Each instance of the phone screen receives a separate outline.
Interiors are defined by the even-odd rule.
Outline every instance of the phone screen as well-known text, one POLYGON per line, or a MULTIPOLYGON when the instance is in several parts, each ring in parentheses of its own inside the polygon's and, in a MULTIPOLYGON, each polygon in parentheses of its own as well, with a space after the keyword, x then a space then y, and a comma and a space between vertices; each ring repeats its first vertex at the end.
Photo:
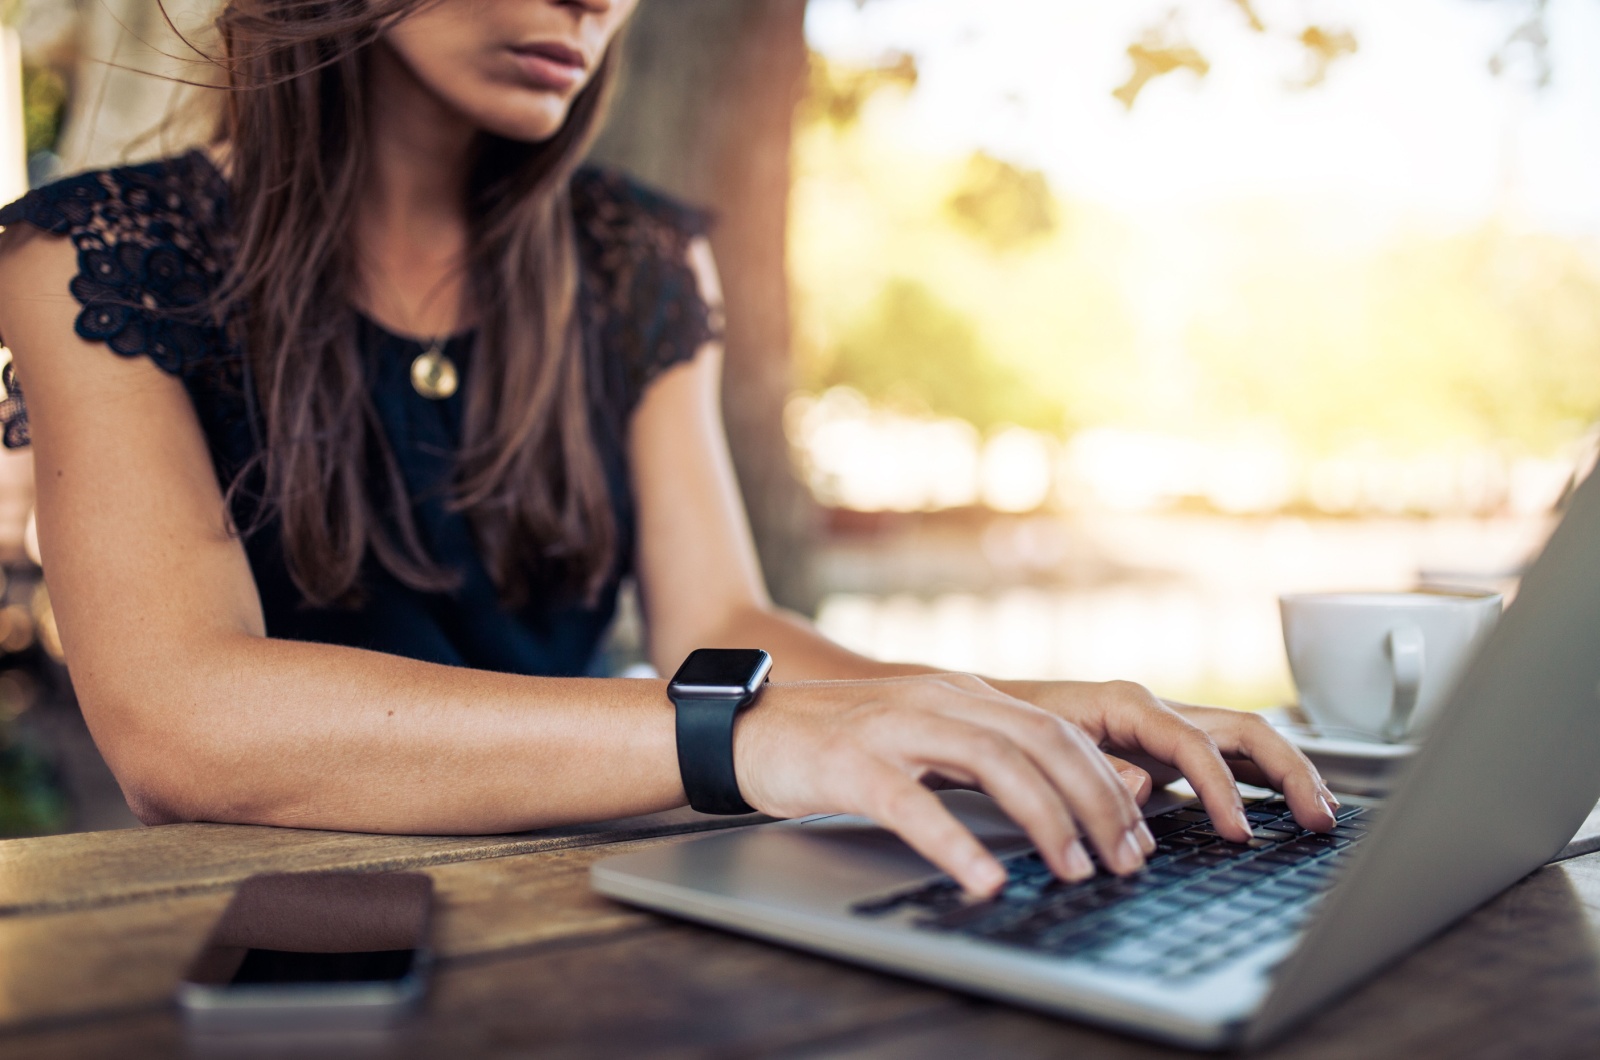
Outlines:
POLYGON ((432 878, 420 873, 319 872, 260 875, 244 880, 180 985, 179 998, 192 1022, 219 1027, 268 1023, 315 1012, 319 1019, 337 1023, 341 1013, 357 1022, 379 1022, 418 999, 428 963, 427 937, 432 894, 432 878))
POLYGON ((410 973, 415 963, 416 951, 412 949, 327 953, 248 948, 228 985, 309 983, 365 983, 401 980, 410 973))

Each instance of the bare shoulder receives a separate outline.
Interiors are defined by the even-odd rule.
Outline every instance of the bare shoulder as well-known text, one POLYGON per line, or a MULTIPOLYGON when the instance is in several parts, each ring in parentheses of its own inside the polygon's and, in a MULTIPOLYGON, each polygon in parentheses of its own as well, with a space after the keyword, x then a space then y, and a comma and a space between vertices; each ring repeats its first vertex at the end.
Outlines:
POLYGON ((26 225, 14 225, 0 232, 0 334, 20 361, 25 351, 38 346, 40 338, 48 338, 53 332, 63 339, 74 338, 73 323, 79 306, 71 293, 71 283, 77 272, 77 251, 68 238, 41 232, 26 225))
POLYGON ((0 231, 0 325, 20 313, 26 313, 41 296, 54 295, 55 299, 69 304, 73 302, 68 285, 76 270, 77 250, 67 238, 42 232, 26 224, 15 224, 0 231))

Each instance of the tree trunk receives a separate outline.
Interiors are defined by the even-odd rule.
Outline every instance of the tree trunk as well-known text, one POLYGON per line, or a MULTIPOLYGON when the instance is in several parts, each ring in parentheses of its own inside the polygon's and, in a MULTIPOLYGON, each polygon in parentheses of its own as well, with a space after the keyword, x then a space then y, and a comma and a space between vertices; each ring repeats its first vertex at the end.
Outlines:
POLYGON ((778 603, 809 613, 817 603, 812 561, 817 520, 816 508, 794 474, 781 418, 791 386, 790 331, 786 245, 793 112, 805 82, 807 58, 803 29, 805 0, 646 0, 627 36, 623 88, 594 156, 689 201, 710 206, 718 217, 711 241, 718 260, 727 302, 727 354, 723 404, 734 460, 769 587, 778 603))

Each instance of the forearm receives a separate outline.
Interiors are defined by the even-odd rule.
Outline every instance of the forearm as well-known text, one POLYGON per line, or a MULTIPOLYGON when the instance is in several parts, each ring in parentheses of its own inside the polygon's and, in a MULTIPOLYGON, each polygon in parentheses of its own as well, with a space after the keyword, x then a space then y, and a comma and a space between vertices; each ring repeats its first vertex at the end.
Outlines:
MULTIPOLYGON (((774 657, 772 676, 774 681, 855 680, 938 672, 932 668, 920 665, 882 662, 856 653, 824 637, 814 625, 798 614, 777 608, 752 606, 739 609, 725 619, 700 647, 762 648, 774 657)), ((664 661, 666 668, 675 665, 675 661, 664 661)))
POLYGON ((117 679, 118 667, 97 668, 113 680, 87 675, 79 688, 96 735, 140 815, 157 820, 202 819, 366 831, 417 833, 489 833, 652 812, 683 804, 676 764, 672 709, 660 681, 528 677, 448 667, 348 648, 229 634, 191 652, 167 675, 117 679))

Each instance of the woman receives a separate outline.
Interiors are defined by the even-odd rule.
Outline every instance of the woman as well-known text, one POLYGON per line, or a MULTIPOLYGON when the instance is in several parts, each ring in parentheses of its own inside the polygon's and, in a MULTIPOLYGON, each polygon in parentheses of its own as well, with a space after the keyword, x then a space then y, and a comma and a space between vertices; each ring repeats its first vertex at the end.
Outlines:
POLYGON ((387 832, 495 832, 661 811, 686 801, 665 683, 586 677, 624 574, 638 577, 655 665, 668 673, 696 647, 763 647, 776 659, 772 683, 734 728, 730 765, 744 801, 776 817, 844 810, 877 818, 975 893, 993 893, 1005 873, 928 790, 943 783, 982 787, 1025 828, 1063 879, 1092 873, 1086 843, 1112 872, 1135 873, 1154 846, 1136 808, 1158 774, 1187 774, 1224 834, 1246 838, 1234 776, 1283 789, 1304 826, 1331 829, 1334 801, 1306 760, 1255 717, 1164 704, 1133 684, 995 682, 869 661, 832 644, 767 599, 742 513, 718 416, 717 280, 700 216, 622 179, 577 166, 599 118, 629 0, 232 0, 220 18, 231 88, 218 139, 206 152, 67 179, 0 212, 0 324, 16 366, 8 443, 35 446, 40 546, 75 687, 95 738, 142 821, 210 820, 387 832))

